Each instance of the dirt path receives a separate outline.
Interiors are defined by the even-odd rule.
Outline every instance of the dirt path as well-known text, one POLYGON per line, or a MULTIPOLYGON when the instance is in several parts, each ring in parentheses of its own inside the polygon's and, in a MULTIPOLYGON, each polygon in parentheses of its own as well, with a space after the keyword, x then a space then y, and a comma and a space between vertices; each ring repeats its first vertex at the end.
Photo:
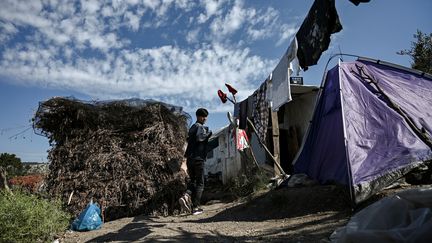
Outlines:
POLYGON ((88 232, 68 232, 60 242, 129 242, 158 241, 163 242, 170 241, 193 242, 232 242, 255 241, 290 242, 327 242, 330 235, 336 228, 345 225, 351 214, 349 207, 335 187, 329 186, 318 186, 306 188, 287 188, 258 194, 251 198, 246 198, 229 203, 215 202, 213 204, 204 206, 204 213, 196 216, 191 215, 163 217, 155 217, 141 216, 130 218, 125 218, 105 223, 100 230, 88 232))

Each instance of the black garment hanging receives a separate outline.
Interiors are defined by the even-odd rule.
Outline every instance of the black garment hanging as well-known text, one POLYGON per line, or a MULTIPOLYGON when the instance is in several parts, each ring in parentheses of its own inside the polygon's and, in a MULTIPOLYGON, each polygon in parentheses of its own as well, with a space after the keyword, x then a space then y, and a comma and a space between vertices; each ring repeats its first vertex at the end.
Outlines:
POLYGON ((371 1, 369 0, 348 0, 351 2, 355 5, 357 6, 361 3, 366 3, 371 1))
POLYGON ((339 32, 342 29, 336 9, 334 0, 315 0, 308 14, 296 35, 298 43, 297 57, 298 57, 300 66, 305 70, 310 66, 315 65, 324 51, 328 49, 331 34, 339 32))
POLYGON ((239 128, 242 129, 246 129, 247 124, 248 108, 248 99, 243 100, 240 104, 239 117, 239 128))

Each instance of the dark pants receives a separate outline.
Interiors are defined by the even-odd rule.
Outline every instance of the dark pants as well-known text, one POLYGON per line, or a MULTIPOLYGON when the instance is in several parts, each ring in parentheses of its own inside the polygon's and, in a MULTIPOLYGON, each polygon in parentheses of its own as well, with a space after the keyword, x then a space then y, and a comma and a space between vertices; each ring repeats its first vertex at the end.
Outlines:
POLYGON ((201 197, 204 189, 204 162, 203 160, 199 160, 188 158, 187 161, 187 168, 190 179, 188 186, 188 190, 190 190, 192 194, 191 196, 192 198, 193 206, 196 207, 200 206, 201 197))

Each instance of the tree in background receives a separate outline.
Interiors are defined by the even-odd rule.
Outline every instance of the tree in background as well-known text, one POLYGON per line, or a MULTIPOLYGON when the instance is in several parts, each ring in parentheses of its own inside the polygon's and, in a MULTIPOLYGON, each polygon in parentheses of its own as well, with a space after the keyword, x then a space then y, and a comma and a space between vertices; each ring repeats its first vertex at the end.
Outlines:
POLYGON ((397 52, 397 54, 402 55, 406 55, 410 56, 412 60, 411 65, 412 68, 428 73, 432 73, 432 33, 428 34, 423 33, 419 30, 417 30, 417 33, 413 35, 416 40, 411 43, 411 49, 407 50, 407 49, 397 52))
POLYGON ((15 176, 21 175, 24 173, 24 169, 20 158, 16 157, 16 155, 15 154, 1 153, 0 156, 0 167, 2 167, 7 173, 7 178, 11 178, 15 176))

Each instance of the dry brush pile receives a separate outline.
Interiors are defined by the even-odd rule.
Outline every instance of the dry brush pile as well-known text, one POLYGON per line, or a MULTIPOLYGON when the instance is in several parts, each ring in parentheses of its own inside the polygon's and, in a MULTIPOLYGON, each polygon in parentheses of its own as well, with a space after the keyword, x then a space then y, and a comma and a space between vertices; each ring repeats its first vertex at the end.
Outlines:
POLYGON ((47 180, 47 189, 50 194, 61 198, 64 203, 71 201, 67 208, 73 215, 78 215, 92 199, 101 206, 106 221, 126 216, 131 216, 140 214, 165 215, 172 214, 176 212, 178 198, 185 188, 185 173, 180 169, 187 132, 187 122, 189 117, 176 107, 153 101, 149 102, 125 100, 121 101, 87 103, 69 98, 55 97, 40 104, 35 116, 34 123, 35 130, 48 137, 53 148, 49 151, 50 171, 47 180))

